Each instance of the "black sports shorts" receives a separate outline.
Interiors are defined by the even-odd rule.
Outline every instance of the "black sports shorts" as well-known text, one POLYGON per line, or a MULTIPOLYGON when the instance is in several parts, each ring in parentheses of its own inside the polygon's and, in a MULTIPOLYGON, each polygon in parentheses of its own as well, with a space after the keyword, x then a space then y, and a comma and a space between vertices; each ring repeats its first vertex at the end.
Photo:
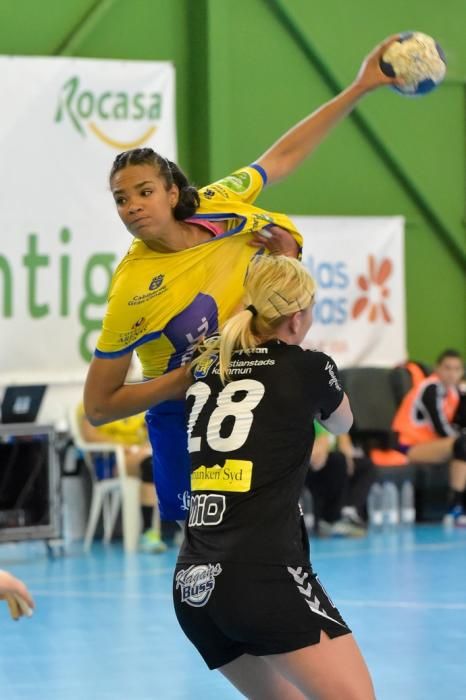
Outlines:
POLYGON ((173 590, 175 612, 183 631, 202 656, 210 669, 219 668, 246 653, 257 656, 289 652, 319 643, 322 630, 331 638, 352 633, 310 567, 278 565, 255 565, 226 562, 212 562, 203 564, 177 564, 174 577, 173 590))

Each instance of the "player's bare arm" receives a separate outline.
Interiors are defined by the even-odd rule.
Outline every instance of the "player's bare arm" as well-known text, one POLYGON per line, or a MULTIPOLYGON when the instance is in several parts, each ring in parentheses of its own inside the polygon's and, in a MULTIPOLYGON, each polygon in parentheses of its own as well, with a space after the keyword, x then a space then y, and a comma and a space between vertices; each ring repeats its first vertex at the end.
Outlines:
POLYGON ((106 359, 94 357, 89 368, 84 391, 84 406, 86 415, 91 424, 95 426, 140 413, 163 401, 184 399, 187 390, 191 383, 191 378, 185 365, 158 378, 136 383, 125 383, 131 359, 131 352, 118 358, 106 359))
POLYGON ((381 57, 385 50, 400 35, 392 35, 374 48, 363 62, 357 76, 351 85, 289 130, 256 161, 267 173, 269 184, 277 181, 287 176, 295 169, 317 148, 330 131, 334 127, 352 110, 363 96, 380 86, 396 83, 399 79, 389 77, 382 72, 379 63, 381 57))

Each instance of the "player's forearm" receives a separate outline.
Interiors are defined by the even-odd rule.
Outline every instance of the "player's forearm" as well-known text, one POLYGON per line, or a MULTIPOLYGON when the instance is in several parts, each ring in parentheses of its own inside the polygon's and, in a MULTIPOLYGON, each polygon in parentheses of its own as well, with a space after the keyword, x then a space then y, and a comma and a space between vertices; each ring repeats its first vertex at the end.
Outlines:
POLYGON ((192 381, 186 367, 182 367, 158 378, 139 383, 126 384, 107 392, 103 390, 93 391, 87 388, 84 397, 84 404, 87 417, 91 424, 96 426, 143 412, 160 403, 170 400, 180 400, 184 399, 186 392, 192 381))
POLYGON ((349 114, 368 89, 360 81, 356 81, 345 90, 297 124, 286 133, 257 161, 267 172, 269 182, 274 182, 285 177, 298 167, 320 144, 333 128, 349 114))

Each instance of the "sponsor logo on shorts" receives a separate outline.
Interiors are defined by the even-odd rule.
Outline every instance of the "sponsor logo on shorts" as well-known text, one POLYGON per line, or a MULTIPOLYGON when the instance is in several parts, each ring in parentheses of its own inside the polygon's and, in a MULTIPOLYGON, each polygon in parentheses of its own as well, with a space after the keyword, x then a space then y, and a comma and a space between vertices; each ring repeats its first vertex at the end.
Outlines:
POLYGON ((214 565, 210 564, 204 565, 193 565, 186 569, 179 571, 176 576, 176 590, 180 589, 181 597, 181 601, 193 607, 201 607, 206 605, 212 593, 215 586, 215 577, 219 575, 222 571, 221 565, 218 563, 214 565))
POLYGON ((191 477, 191 491, 208 491, 208 490, 235 492, 247 492, 251 489, 251 484, 253 465, 252 461, 227 459, 223 466, 217 465, 211 467, 201 466, 192 472, 191 477))
MULTIPOLYGON (((303 597, 311 612, 326 618, 342 626, 346 627, 346 625, 339 620, 331 617, 323 607, 322 603, 314 592, 311 583, 308 579, 310 574, 301 567, 294 568, 290 567, 286 567, 297 585, 298 590, 303 597)), ((329 604, 334 607, 329 598, 328 600, 329 604)))
POLYGON ((325 594, 329 601, 332 606, 332 607, 336 607, 333 602, 333 601, 330 597, 327 591, 320 580, 316 575, 315 578, 315 579, 321 587, 324 594, 325 594))

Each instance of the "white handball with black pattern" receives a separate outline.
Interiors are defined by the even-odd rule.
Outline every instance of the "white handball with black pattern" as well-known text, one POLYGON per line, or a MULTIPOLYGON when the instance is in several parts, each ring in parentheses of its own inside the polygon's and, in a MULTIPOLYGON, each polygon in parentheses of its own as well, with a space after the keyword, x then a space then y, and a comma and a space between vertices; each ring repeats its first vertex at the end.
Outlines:
POLYGON ((380 60, 380 68, 387 76, 402 79, 402 84, 390 86, 396 91, 406 96, 419 96, 427 94, 436 88, 444 79, 446 72, 446 61, 444 52, 437 42, 431 36, 418 32, 405 32, 400 35, 399 39, 391 43, 384 53, 380 60))

